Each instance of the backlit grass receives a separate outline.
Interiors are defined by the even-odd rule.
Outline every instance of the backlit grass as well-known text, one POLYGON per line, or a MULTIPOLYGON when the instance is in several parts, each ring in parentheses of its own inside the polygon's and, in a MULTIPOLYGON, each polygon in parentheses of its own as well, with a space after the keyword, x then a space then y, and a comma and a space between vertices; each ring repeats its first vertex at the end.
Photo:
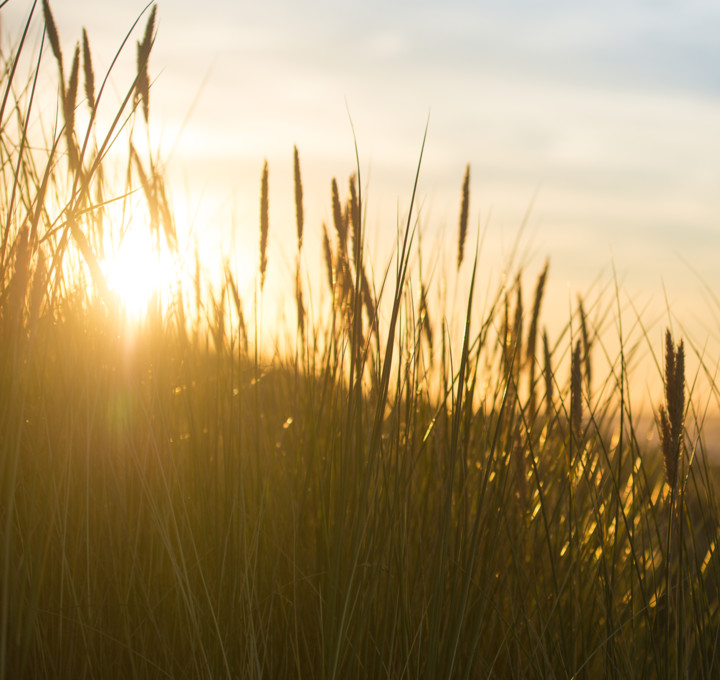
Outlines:
POLYGON ((269 169, 260 171, 257 295, 242 300, 229 266, 220 285, 209 286, 198 261, 192 287, 180 278, 172 291, 154 295, 140 321, 122 312, 119 294, 106 278, 111 252, 137 224, 149 225, 156 249, 177 252, 173 215, 158 159, 140 157, 134 137, 145 133, 150 97, 148 67, 155 27, 154 8, 139 19, 138 72, 106 129, 95 114, 106 102, 86 34, 67 71, 47 3, 43 3, 45 42, 34 64, 58 73, 59 120, 37 122, 33 82, 19 82, 13 66, 29 49, 20 37, 2 63, 5 87, 0 115, 0 337, 0 542, 0 677, 345 678, 716 677, 720 671, 718 504, 701 428, 708 404, 695 397, 699 375, 687 375, 685 358, 694 345, 668 333, 663 346, 622 308, 617 289, 601 301, 580 301, 565 329, 551 338, 541 322, 547 266, 532 286, 531 273, 512 270, 493 292, 479 291, 474 235, 468 232, 469 166, 462 186, 457 268, 474 269, 461 316, 448 319, 430 302, 439 279, 425 278, 416 247, 420 226, 412 209, 399 229, 396 257, 384 268, 367 264, 361 177, 329 183, 333 224, 323 226, 323 243, 312 243, 305 232, 300 154, 294 153, 298 254, 292 296, 297 312, 296 346, 269 353, 258 339, 267 251, 269 169), (653 351, 667 389, 656 395, 658 436, 648 443, 631 405, 632 356, 653 351), (325 286, 308 301, 301 251, 322 248, 325 286), (109 146, 128 149, 124 165, 108 167, 109 146), (621 349, 611 354, 605 340, 610 326, 621 349), (106 178, 126 177, 117 190, 106 178))

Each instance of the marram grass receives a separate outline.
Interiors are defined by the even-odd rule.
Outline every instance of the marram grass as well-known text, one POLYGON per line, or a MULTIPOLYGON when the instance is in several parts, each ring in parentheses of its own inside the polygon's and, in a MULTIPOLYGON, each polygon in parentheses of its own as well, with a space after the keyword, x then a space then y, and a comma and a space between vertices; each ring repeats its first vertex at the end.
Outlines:
MULTIPOLYGON (((108 236, 103 206, 137 187, 159 231, 172 232, 163 178, 152 158, 142 162, 130 139, 125 171, 131 185, 109 194, 105 153, 123 118, 148 115, 147 67, 156 24, 153 7, 138 47, 138 71, 110 129, 100 129, 95 111, 106 103, 102 87, 95 89, 88 38, 83 35, 84 93, 91 115, 87 130, 61 106, 66 119, 42 154, 21 139, 32 132, 31 89, 15 84, 11 62, 25 49, 23 40, 2 65, 6 78, 0 131, 2 242, 0 253, 0 542, 0 678, 289 678, 529 678, 533 677, 716 678, 720 672, 718 507, 701 424, 703 409, 684 370, 686 343, 668 332, 664 348, 647 334, 620 336, 620 356, 605 356, 603 304, 584 299, 565 330, 553 338, 543 325, 541 305, 548 267, 539 274, 531 304, 522 297, 523 271, 510 273, 481 312, 473 272, 464 314, 454 321, 432 306, 433 287, 414 256, 415 215, 401 231, 396 263, 375 281, 365 260, 360 177, 350 179, 347 201, 333 179, 329 203, 336 232, 321 231, 327 282, 305 309, 300 256, 295 274, 299 327, 295 352, 267 358, 257 345, 257 309, 250 318, 229 266, 220 286, 208 291, 197 261, 194 288, 152 306, 139 327, 120 314, 99 265, 108 236), (629 395, 629 359, 643 343, 664 355, 665 394, 657 394, 659 447, 641 436, 629 395), (446 335, 456 325, 462 333, 457 343, 446 335)), ((49 50, 36 68, 59 65, 61 103, 69 102, 61 54, 49 4, 42 3, 49 50)), ((262 172, 259 286, 265 275, 269 221, 268 166, 262 172)), ((313 245, 303 217, 299 154, 294 150, 298 249, 313 245)), ((463 182, 458 266, 462 265, 470 187, 463 182)))

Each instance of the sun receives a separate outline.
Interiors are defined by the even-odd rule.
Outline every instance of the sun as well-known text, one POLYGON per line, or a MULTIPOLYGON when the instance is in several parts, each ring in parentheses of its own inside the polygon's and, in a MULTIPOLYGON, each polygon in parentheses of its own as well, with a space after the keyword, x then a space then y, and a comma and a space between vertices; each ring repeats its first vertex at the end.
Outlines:
POLYGON ((145 315, 153 295, 160 294, 162 300, 166 300, 171 297, 180 279, 181 268, 176 255, 165 249, 157 249, 148 230, 130 228, 126 233, 119 245, 106 259, 104 272, 108 286, 118 297, 122 306, 127 313, 138 320, 145 315))

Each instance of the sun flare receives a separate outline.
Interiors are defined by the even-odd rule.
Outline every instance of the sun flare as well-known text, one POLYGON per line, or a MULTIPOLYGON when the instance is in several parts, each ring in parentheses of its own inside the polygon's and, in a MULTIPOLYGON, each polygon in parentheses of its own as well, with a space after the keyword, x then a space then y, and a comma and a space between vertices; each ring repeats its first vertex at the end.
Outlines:
POLYGON ((117 248, 106 259, 105 274, 109 288, 118 296, 123 307, 129 314, 138 319, 144 315, 154 294, 159 294, 164 301, 172 295, 180 276, 180 266, 176 257, 166 249, 159 249, 154 245, 151 235, 147 230, 130 229, 117 248))

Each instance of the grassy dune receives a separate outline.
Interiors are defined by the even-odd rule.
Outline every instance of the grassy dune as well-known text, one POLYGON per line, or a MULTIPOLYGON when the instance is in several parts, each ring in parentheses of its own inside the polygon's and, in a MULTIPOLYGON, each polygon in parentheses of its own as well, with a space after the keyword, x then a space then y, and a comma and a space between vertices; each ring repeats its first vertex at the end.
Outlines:
MULTIPOLYGON (((304 243, 301 162, 294 152, 298 255, 294 295, 298 320, 295 349, 268 357, 257 343, 259 299, 242 301, 229 268, 220 286, 209 286, 198 264, 192 289, 179 284, 171 300, 156 299, 139 325, 122 311, 102 272, 106 249, 122 237, 108 212, 140 195, 158 247, 176 248, 173 217, 158 159, 141 157, 133 140, 145 134, 150 98, 148 66, 155 29, 154 9, 142 16, 130 39, 137 42, 138 74, 107 128, 98 124, 104 79, 93 74, 90 44, 85 34, 70 62, 64 60, 47 3, 43 3, 45 39, 35 66, 58 73, 58 125, 36 122, 33 81, 20 83, 12 65, 29 49, 20 37, 2 62, 4 90, 0 116, 0 337, 0 555, 0 677, 344 678, 717 677, 720 672, 718 505, 701 426, 707 403, 698 402, 684 366, 689 343, 668 333, 664 347, 656 347, 665 390, 659 393, 655 445, 639 435, 630 397, 629 346, 616 318, 620 352, 610 356, 597 323, 581 301, 564 331, 551 339, 541 324, 546 267, 532 286, 515 270, 483 306, 472 283, 461 317, 447 321, 426 302, 432 297, 414 249, 418 228, 412 211, 399 233, 397 257, 376 281, 364 256, 362 183, 351 177, 345 195, 333 179, 330 199, 334 223, 323 228, 323 243, 304 243), (308 247, 323 248, 326 288, 310 305, 304 296, 301 252, 308 247), (128 148, 124 165, 108 167, 107 150, 128 148), (114 187, 108 176, 127 178, 114 187)), ((469 182, 462 185, 457 270, 478 264, 467 231, 469 182)), ((264 285, 268 227, 268 166, 261 173, 258 294, 264 285)))

